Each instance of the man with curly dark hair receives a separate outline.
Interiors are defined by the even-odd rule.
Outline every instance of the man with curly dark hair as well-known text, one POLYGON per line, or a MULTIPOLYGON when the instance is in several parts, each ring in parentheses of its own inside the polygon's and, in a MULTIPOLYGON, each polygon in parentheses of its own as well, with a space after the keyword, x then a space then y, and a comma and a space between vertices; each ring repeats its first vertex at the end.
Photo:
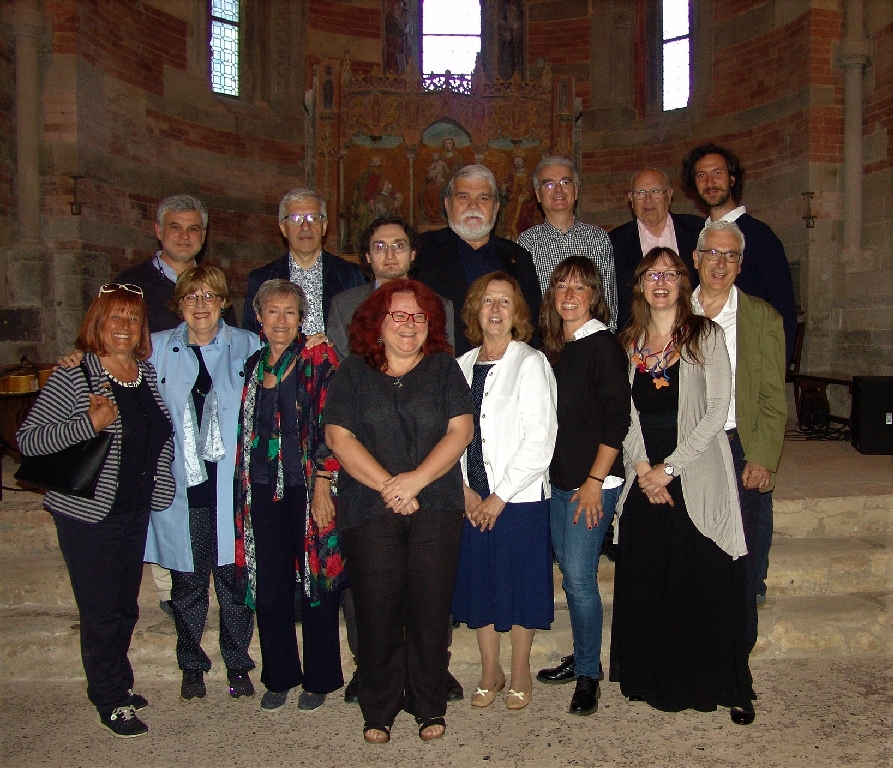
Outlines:
POLYGON ((681 177, 684 188, 709 213, 708 222, 720 220, 734 221, 743 232, 747 245, 747 259, 736 281, 736 286, 745 293, 765 300, 781 314, 784 325, 787 363, 792 359, 797 330, 797 314, 790 268, 781 241, 767 224, 751 216, 740 202, 743 194, 745 171, 736 155, 727 148, 710 143, 693 148, 683 160, 681 177))

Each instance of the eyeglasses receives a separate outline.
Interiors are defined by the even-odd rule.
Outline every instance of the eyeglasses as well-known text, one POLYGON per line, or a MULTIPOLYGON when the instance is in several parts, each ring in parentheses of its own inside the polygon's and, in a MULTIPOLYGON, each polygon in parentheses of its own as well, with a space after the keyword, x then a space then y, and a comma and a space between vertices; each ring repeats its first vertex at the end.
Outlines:
POLYGON ((371 253, 375 255, 384 255, 391 249, 395 254, 402 255, 409 252, 410 248, 409 243, 404 240, 399 240, 389 245, 381 241, 373 242, 370 249, 371 253))
POLYGON ((698 253, 703 255, 708 261, 717 261, 723 258, 731 263, 737 263, 741 258, 742 254, 735 251, 721 251, 714 249, 700 250, 699 248, 698 253))
POLYGON ((631 194, 637 199, 642 199, 646 197, 657 197, 664 194, 668 189, 653 188, 651 189, 643 189, 633 190, 631 194))
POLYGON ((143 290, 140 286, 133 284, 107 283, 100 287, 98 295, 100 295, 107 293, 112 293, 119 290, 123 290, 143 297, 143 290))
POLYGON ((556 187, 567 188, 574 184, 574 180, 569 177, 565 177, 557 181, 551 180, 542 182, 541 187, 549 191, 553 191, 556 187))
POLYGON ((428 317, 427 313, 421 312, 413 313, 409 313, 401 311, 390 311, 386 313, 397 323, 403 323, 407 322, 411 319, 416 323, 422 324, 428 322, 428 317))
POLYGON ((662 279, 666 282, 671 283, 677 281, 681 275, 681 271, 677 270, 655 271, 650 270, 645 272, 643 276, 645 280, 656 282, 662 279))
POLYGON ((306 221, 311 226, 326 219, 326 216, 321 213, 310 213, 306 214, 298 213, 293 213, 285 216, 280 220, 283 221, 289 220, 296 225, 300 226, 306 221))
POLYGON ((181 299, 186 305, 191 307, 196 305, 200 299, 203 304, 213 304, 220 300, 222 297, 218 294, 214 292, 206 292, 202 293, 194 293, 183 296, 181 299))

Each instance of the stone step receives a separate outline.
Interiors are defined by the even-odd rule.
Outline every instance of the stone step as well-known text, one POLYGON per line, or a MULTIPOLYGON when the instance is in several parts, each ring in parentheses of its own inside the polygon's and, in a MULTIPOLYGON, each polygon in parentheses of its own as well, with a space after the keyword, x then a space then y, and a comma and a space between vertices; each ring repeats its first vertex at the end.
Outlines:
MULTIPOLYGON (((831 657, 893 653, 893 634, 890 623, 893 594, 889 591, 833 595, 772 595, 766 606, 759 611, 759 639, 753 657, 775 658, 831 657)), ((70 599, 54 606, 22 605, 0 609, 0 680, 80 679, 82 677, 77 614, 70 599)), ((179 679, 175 656, 176 632, 172 621, 160 612, 150 570, 146 567, 140 599, 141 614, 131 646, 131 659, 139 678, 179 679)), ((572 638, 566 605, 558 604, 552 630, 537 632, 530 661, 534 669, 551 665, 572 650, 572 638)), ((475 632, 463 626, 454 631, 451 668, 464 682, 477 674, 479 659, 475 632)), ((210 680, 225 680, 217 643, 217 612, 213 600, 203 644, 214 666, 210 680)), ((603 663, 609 660, 611 611, 611 600, 604 600, 603 663)), ((346 676, 354 669, 342 623, 342 660, 346 676)), ((503 664, 510 664, 510 646, 507 638, 503 645, 503 664)), ((253 658, 261 660, 256 633, 251 648, 253 658)))
POLYGON ((815 538, 793 538, 773 537, 767 585, 769 594, 812 595, 862 593, 888 590, 893 582, 893 534, 889 532, 875 536, 865 535, 857 537, 815 538))
POLYGON ((815 498, 780 498, 776 492, 773 504, 775 534, 788 537, 837 537, 881 534, 893 531, 893 494, 861 495, 815 498))

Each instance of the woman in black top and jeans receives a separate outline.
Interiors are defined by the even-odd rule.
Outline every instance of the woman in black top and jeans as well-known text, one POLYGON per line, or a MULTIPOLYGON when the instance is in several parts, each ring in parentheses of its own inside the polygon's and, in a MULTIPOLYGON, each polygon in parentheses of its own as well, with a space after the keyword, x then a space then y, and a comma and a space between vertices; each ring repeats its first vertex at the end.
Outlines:
POLYGON ((542 670, 537 678, 549 684, 563 668, 574 670, 577 684, 568 709, 571 714, 588 716, 597 710, 601 676, 602 605, 597 580, 598 561, 604 536, 611 524, 623 484, 624 473, 620 451, 630 423, 631 406, 627 356, 607 325, 609 318, 600 273, 586 257, 568 257, 554 268, 542 307, 541 328, 545 354, 553 365, 558 389, 558 432, 555 451, 550 467, 551 492, 550 513, 552 543, 564 579, 575 650, 557 669, 542 670))
POLYGON ((134 713, 148 705, 145 699, 132 691, 134 679, 128 656, 131 637, 140 612, 137 605, 150 511, 169 507, 175 492, 170 466, 173 451, 170 418, 156 387, 154 369, 144 361, 152 351, 141 288, 113 283, 104 285, 85 315, 76 346, 86 353, 81 367, 55 370, 16 436, 23 455, 47 455, 88 439, 106 429, 115 434, 92 500, 49 491, 43 504, 52 513, 79 612, 81 646, 89 699, 98 710, 100 722, 119 738, 145 734, 148 728, 134 713))

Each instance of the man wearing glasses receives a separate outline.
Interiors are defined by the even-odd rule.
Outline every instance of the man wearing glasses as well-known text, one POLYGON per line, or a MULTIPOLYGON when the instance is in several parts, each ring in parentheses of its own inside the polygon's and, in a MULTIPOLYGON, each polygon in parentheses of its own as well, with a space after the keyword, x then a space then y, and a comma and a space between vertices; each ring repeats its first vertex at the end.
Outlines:
MULTIPOLYGON (((151 258, 117 275, 113 281, 120 284, 134 284, 143 290, 150 333, 176 328, 183 321, 170 308, 178 276, 188 268, 196 265, 196 259, 205 242, 208 223, 208 211, 203 202, 191 195, 176 195, 162 200, 158 207, 155 233, 162 248, 151 258)), ((228 324, 235 324, 235 318, 230 308, 224 318, 228 324)))
POLYGON ((673 191, 667 175, 657 168, 646 168, 635 174, 631 180, 628 198, 634 217, 632 221, 610 230, 610 238, 613 248, 617 282, 618 305, 617 328, 622 329, 630 319, 635 271, 644 254, 656 247, 667 247, 677 251, 689 269, 693 287, 697 285, 697 276, 691 256, 704 220, 695 215, 670 213, 673 191))
MULTIPOLYGON (((339 359, 343 359, 350 354, 347 328, 357 307, 379 287, 389 281, 408 277, 413 268, 418 248, 416 232, 398 214, 386 214, 375 219, 360 236, 358 245, 361 252, 361 267, 371 281, 363 285, 343 292, 334 297, 331 303, 326 325, 326 332, 330 342, 334 346, 339 359)), ((454 314, 452 302, 442 298, 446 313, 447 333, 450 344, 454 346, 454 314)))
POLYGON ((583 256, 593 261, 602 278, 604 294, 611 315, 609 327, 617 331, 617 287, 615 277, 615 261, 612 245, 607 233, 600 227, 579 221, 574 214, 579 192, 579 175, 572 161, 564 156, 553 155, 542 158, 533 174, 534 191, 545 215, 546 222, 531 227, 520 234, 517 242, 532 254, 542 292, 546 292, 552 272, 558 263, 569 256, 583 256))
POLYGON ((745 238, 737 223, 721 219, 706 225, 699 238, 693 257, 701 282, 692 295, 693 312, 710 317, 723 328, 732 369, 732 396, 725 428, 728 435, 734 463, 747 548, 747 600, 748 639, 751 650, 757 639, 757 604, 765 600, 765 579, 772 534, 772 490, 782 449, 787 416, 785 392, 785 341, 781 315, 766 302, 748 294, 736 286, 744 265, 745 238))
POLYGON ((736 284, 745 293, 758 297, 772 305, 782 316, 785 334, 787 364, 792 360, 797 331, 797 314, 790 268, 781 241, 767 224, 749 215, 744 205, 738 205, 743 191, 745 172, 738 159, 730 150, 711 143, 697 147, 690 151, 682 162, 682 181, 687 191, 698 199, 709 212, 708 221, 726 220, 735 222, 749 244, 747 266, 742 269, 736 284))
POLYGON ((315 191, 297 187, 286 194, 279 204, 279 228, 290 249, 284 256, 249 273, 243 315, 243 327, 257 333, 260 329, 253 308, 253 300, 261 284, 270 279, 288 280, 301 286, 307 300, 307 308, 302 327, 303 333, 308 336, 324 332, 331 302, 335 295, 345 290, 363 285, 365 280, 358 266, 322 249, 322 241, 327 229, 326 203, 315 191))

